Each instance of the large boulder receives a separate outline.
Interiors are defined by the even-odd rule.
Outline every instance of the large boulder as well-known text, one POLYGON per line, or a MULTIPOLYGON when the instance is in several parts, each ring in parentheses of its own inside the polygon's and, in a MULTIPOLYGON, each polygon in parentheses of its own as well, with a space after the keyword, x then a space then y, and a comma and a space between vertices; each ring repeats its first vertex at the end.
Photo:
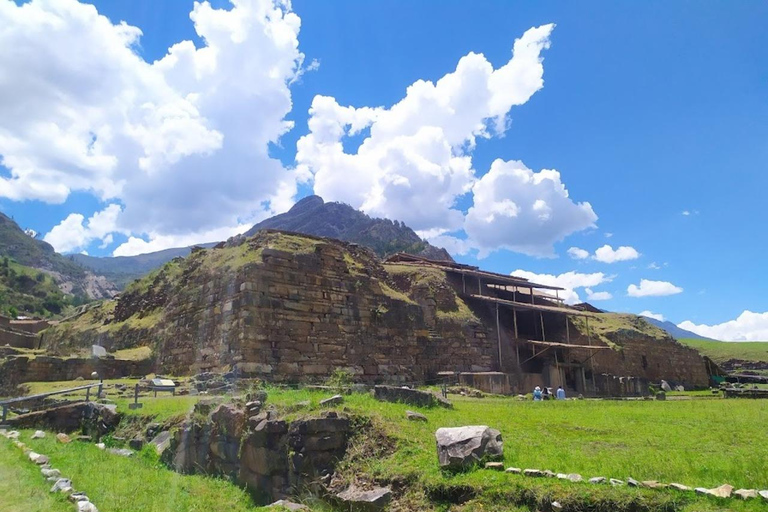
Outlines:
POLYGON ((377 400, 389 402, 398 402, 421 407, 433 407, 438 405, 450 408, 451 404, 446 400, 439 397, 432 393, 403 387, 379 385, 374 387, 374 396, 377 400))
POLYGON ((437 443, 438 458, 441 468, 451 470, 462 470, 482 462, 503 458, 503 441, 499 431, 485 426, 466 426, 453 428, 441 428, 437 430, 435 435, 437 443))

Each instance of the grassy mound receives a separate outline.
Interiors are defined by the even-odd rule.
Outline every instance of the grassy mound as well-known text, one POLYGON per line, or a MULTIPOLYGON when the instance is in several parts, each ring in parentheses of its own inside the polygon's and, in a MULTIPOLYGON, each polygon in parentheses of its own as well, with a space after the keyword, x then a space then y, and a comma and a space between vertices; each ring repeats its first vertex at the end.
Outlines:
POLYGON ((732 360, 738 360, 760 362, 764 362, 768 365, 768 342, 726 342, 695 339, 679 339, 680 342, 697 350, 719 364, 732 360))

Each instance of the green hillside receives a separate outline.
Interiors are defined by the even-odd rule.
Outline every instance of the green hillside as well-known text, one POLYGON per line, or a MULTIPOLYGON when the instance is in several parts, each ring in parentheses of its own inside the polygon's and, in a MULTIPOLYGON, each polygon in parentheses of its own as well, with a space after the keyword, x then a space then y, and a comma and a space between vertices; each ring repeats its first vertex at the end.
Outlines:
POLYGON ((70 304, 71 297, 66 296, 58 287, 50 276, 38 270, 19 264, 7 257, 2 257, 0 261, 0 314, 7 315, 13 317, 19 315, 48 317, 61 314, 64 309, 70 304))
POLYGON ((697 339, 679 339, 680 342, 698 350, 702 354, 707 356, 720 365, 730 360, 738 360, 760 362, 764 362, 768 363, 768 342, 729 342, 713 341, 697 339))

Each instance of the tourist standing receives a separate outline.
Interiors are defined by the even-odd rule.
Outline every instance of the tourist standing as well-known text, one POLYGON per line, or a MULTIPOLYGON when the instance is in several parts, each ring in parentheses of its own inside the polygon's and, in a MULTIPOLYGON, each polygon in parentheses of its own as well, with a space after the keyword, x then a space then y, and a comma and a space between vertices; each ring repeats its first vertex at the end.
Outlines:
POLYGON ((536 401, 541 401, 542 399, 542 392, 540 387, 536 386, 533 392, 533 400, 536 401))
POLYGON ((564 389, 563 390, 562 386, 559 386, 557 390, 556 395, 557 400, 565 400, 566 397, 564 389))

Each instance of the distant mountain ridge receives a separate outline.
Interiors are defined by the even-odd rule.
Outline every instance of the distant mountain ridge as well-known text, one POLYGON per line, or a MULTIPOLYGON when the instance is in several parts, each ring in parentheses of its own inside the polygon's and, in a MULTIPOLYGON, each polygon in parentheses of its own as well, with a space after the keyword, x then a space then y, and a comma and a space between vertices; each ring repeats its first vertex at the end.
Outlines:
MULTIPOLYGON (((119 289, 123 289, 127 284, 161 266, 177 257, 185 257, 191 252, 192 246, 180 248, 174 248, 133 256, 100 257, 78 254, 71 255, 75 262, 104 276, 115 284, 119 289)), ((196 246, 207 248, 213 247, 217 242, 202 244, 196 246)))
POLYGON ((644 319, 650 323, 660 328, 670 334, 674 339, 696 339, 714 341, 719 341, 702 336, 690 331, 681 328, 669 321, 661 321, 647 316, 643 316, 644 319))
POLYGON ((399 252, 406 252, 437 260, 455 261, 445 249, 436 247, 423 240, 410 228, 401 222, 372 217, 343 203, 335 202, 325 202, 320 196, 312 195, 299 200, 288 212, 274 216, 255 225, 244 234, 249 237, 262 229, 275 229, 338 239, 366 246, 374 250, 381 258, 399 252))
POLYGON ((0 213, 0 257, 8 257, 20 265, 36 270, 42 271, 51 276, 61 290, 65 293, 78 297, 93 299, 112 297, 117 291, 114 285, 102 276, 89 271, 72 259, 57 253, 51 245, 35 238, 21 229, 15 221, 4 214, 0 213))
MULTIPOLYGON (((299 200, 288 212, 274 216, 255 225, 243 234, 250 237, 262 229, 273 229, 338 239, 359 244, 371 248, 378 256, 383 257, 399 252, 406 252, 434 260, 455 261, 445 249, 436 247, 423 240, 410 228, 401 222, 372 217, 345 204, 336 202, 325 202, 320 196, 312 195, 299 200)), ((73 261, 106 277, 122 289, 130 282, 152 271, 176 257, 186 257, 191 251, 191 247, 175 248, 135 256, 117 257, 95 257, 84 255, 72 255, 73 261)), ((215 241, 197 246, 208 248, 215 246, 215 241)))

